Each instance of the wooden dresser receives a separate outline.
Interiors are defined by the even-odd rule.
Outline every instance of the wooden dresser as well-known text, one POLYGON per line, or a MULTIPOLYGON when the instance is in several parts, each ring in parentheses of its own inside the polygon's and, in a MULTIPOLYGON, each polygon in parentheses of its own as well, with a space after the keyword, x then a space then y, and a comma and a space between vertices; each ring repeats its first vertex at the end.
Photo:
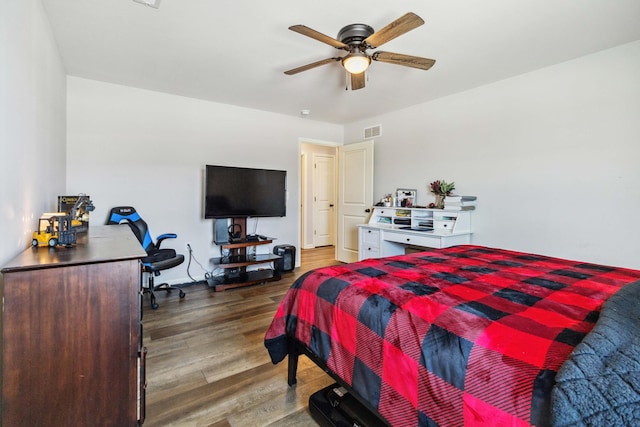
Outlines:
POLYGON ((2 426, 135 426, 144 420, 144 351, 142 344, 140 258, 147 255, 127 225, 92 227, 78 238, 76 247, 40 247, 27 249, 2 268, 3 307, 2 324, 2 426))

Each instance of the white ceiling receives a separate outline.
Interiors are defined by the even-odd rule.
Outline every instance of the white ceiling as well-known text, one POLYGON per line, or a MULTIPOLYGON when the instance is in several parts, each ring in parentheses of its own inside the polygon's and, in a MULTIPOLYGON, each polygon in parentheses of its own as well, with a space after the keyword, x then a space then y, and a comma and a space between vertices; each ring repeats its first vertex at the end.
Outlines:
POLYGON ((410 106, 640 39, 640 0, 414 0, 322 1, 300 0, 162 0, 158 10, 129 0, 43 0, 64 64, 69 75, 297 116, 303 108, 311 111, 309 119, 343 124, 410 106), (410 10, 425 19, 426 24, 385 44, 380 50, 436 59, 436 63, 429 72, 375 61, 370 68, 366 88, 355 91, 345 91, 345 73, 338 62, 290 76, 283 74, 285 70, 346 53, 320 42, 288 30, 291 25, 302 24, 334 38, 345 24, 366 23, 378 30, 410 10))

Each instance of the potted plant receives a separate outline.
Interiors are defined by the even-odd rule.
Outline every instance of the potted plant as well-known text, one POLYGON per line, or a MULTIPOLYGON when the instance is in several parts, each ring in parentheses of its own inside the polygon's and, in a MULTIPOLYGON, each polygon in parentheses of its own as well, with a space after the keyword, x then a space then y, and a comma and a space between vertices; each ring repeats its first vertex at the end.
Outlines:
POLYGON ((455 182, 448 183, 443 180, 437 180, 430 183, 429 186, 430 192, 435 195, 435 203, 429 207, 434 207, 440 209, 444 208, 444 200, 446 196, 451 194, 451 193, 455 188, 455 182))

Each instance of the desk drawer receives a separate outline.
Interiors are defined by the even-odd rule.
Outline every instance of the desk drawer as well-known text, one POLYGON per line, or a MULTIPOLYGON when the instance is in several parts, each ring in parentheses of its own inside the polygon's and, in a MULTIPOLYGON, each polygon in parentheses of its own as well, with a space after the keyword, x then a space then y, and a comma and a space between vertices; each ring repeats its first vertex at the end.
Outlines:
POLYGON ((369 247, 378 249, 380 240, 380 230, 364 228, 362 228, 362 241, 363 245, 365 245, 369 247))
POLYGON ((378 258, 380 257, 380 253, 378 248, 368 247, 364 247, 359 250, 359 260, 361 260, 369 258, 378 258))
POLYGON ((453 232, 453 231, 455 224, 455 220, 435 220, 434 223, 434 229, 438 231, 447 232, 453 232))
POLYGON ((412 245, 433 248, 442 248, 442 241, 440 237, 441 236, 418 235, 396 232, 390 231, 386 231, 384 235, 384 240, 400 243, 407 245, 412 245))

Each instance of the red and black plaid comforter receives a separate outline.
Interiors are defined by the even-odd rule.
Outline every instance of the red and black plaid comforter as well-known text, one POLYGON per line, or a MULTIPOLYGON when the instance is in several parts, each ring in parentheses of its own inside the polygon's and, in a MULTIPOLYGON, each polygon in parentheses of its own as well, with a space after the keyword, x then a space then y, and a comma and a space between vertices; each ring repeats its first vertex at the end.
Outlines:
POLYGON ((459 246, 450 248, 324 268, 310 272, 296 281, 282 302, 265 337, 265 344, 275 364, 285 358, 288 338, 293 337, 307 346, 393 425, 414 426, 490 425, 494 426, 547 425, 549 421, 549 397, 557 370, 573 349, 593 327, 603 302, 625 284, 640 279, 640 271, 622 269, 477 246, 459 246))

